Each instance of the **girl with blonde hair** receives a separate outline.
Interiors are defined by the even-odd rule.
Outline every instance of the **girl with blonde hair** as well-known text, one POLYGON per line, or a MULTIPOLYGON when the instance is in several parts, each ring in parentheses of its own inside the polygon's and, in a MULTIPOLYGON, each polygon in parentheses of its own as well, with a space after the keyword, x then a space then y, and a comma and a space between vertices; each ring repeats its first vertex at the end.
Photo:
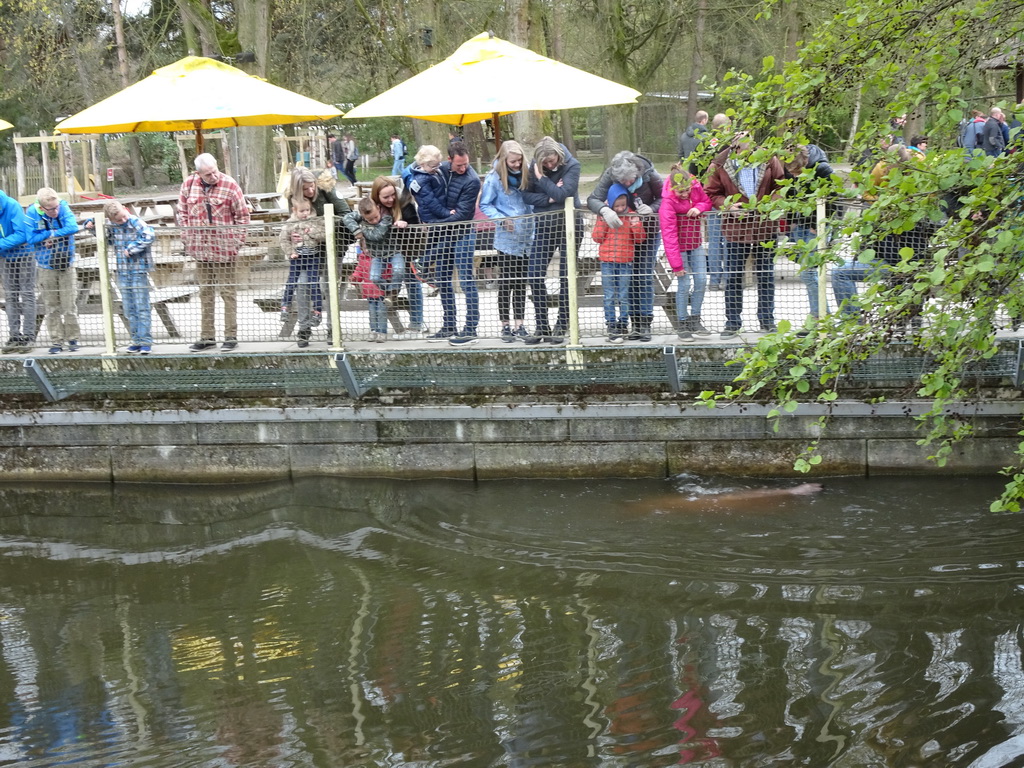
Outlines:
POLYGON ((529 336, 523 327, 528 279, 529 255, 534 235, 534 220, 532 216, 532 206, 526 203, 523 196, 525 181, 523 170, 524 154, 522 147, 516 141, 505 141, 501 146, 490 171, 484 179, 479 202, 480 209, 488 218, 496 221, 493 247, 497 250, 500 274, 497 298, 499 318, 502 323, 501 339, 507 343, 529 336))

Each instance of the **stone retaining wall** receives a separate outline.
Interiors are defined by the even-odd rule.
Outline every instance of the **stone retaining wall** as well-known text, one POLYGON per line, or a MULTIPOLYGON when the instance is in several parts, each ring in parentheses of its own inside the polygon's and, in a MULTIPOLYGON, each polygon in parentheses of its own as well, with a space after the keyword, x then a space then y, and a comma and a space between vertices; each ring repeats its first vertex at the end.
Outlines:
MULTIPOLYGON (((663 477, 685 472, 779 477, 796 474, 791 465, 816 434, 821 406, 807 405, 783 419, 776 433, 766 419, 767 406, 733 405, 711 410, 694 405, 609 403, 580 405, 508 403, 499 405, 403 406, 246 407, 191 410, 62 410, 58 408, 0 413, 0 463, 6 481, 56 482, 89 481, 197 483, 234 483, 320 475, 359 477, 481 479, 512 478, 663 477)), ((960 446, 943 469, 928 460, 931 449, 919 446, 914 416, 926 407, 916 403, 834 404, 830 424, 821 438, 822 461, 813 475, 918 474, 991 474, 1014 462, 1021 417, 1021 404, 995 402, 964 407, 977 434, 960 446)))

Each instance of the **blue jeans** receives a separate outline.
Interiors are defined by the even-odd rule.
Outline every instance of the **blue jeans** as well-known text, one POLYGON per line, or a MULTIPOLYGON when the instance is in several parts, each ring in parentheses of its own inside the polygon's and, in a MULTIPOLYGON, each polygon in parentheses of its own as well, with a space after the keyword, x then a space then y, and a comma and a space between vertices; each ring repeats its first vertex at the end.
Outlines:
POLYGON ((660 229, 656 216, 644 217, 643 223, 647 234, 645 240, 636 246, 635 251, 636 256, 632 264, 633 274, 630 286, 630 295, 629 300, 631 316, 637 318, 653 318, 654 294, 654 271, 657 253, 660 242, 660 229))
POLYGON ((710 285, 720 287, 724 285, 725 280, 723 274, 725 247, 722 236, 721 219, 721 213, 712 209, 705 214, 706 230, 708 243, 707 256, 707 269, 710 285))
POLYGON ((404 168, 404 162, 403 158, 398 158, 396 157, 393 162, 392 170, 390 175, 401 177, 402 172, 404 168))
POLYGON ((467 231, 448 234, 445 238, 444 246, 436 253, 435 272, 443 310, 443 321, 441 331, 453 333, 458 332, 457 309, 452 275, 457 271, 459 282, 465 298, 466 312, 465 330, 476 332, 480 317, 479 299, 473 267, 476 234, 471 225, 466 225, 467 231))
POLYGON ((148 272, 143 270, 117 271, 117 282, 121 297, 122 307, 133 345, 152 346, 150 289, 148 272))
POLYGON ((11 338, 23 336, 34 340, 37 330, 36 293, 36 262, 34 253, 26 249, 13 258, 0 257, 0 266, 5 296, 5 306, 11 338))
POLYGON ((685 272, 678 276, 676 302, 677 316, 680 322, 686 319, 689 314, 700 317, 708 280, 707 273, 706 253, 703 247, 687 251, 681 251, 685 272))
POLYGON ((737 330, 742 326, 743 286, 745 266, 749 258, 753 258, 758 297, 757 306, 757 319, 761 324, 774 323, 774 305, 775 293, 774 270, 774 249, 766 247, 758 243, 743 243, 726 241, 725 305, 726 315, 726 329, 737 330))
POLYGON ((530 252, 527 277, 530 283, 531 297, 534 308, 537 331, 549 330, 546 279, 548 267, 555 251, 559 249, 559 292, 557 325, 560 329, 568 329, 569 323, 568 289, 566 250, 565 216, 562 211, 544 212, 537 217, 537 226, 533 247, 530 252))
MULTIPOLYGON (((801 267, 798 277, 806 288, 810 313, 813 317, 821 317, 819 297, 818 267, 801 267)), ((789 236, 792 241, 810 243, 817 235, 807 226, 794 226, 790 231, 789 236)), ((827 301, 824 312, 828 313, 827 301)))
POLYGON ((859 312, 860 308, 854 304, 853 299, 857 294, 856 282, 875 278, 888 270, 888 266, 882 262, 877 262, 866 263, 847 260, 843 265, 832 270, 832 281, 835 300, 843 314, 854 314, 859 312))
POLYGON ((368 298, 369 320, 371 332, 382 333, 387 333, 387 308, 383 298, 368 298))
POLYGON ((423 297, 422 286, 418 277, 414 274, 412 270, 406 271, 405 280, 407 294, 409 301, 409 315, 410 325, 423 327, 423 297))
POLYGON ((321 271, 325 272, 325 266, 318 256, 306 254, 290 260, 289 271, 282 300, 282 307, 296 308, 297 323, 299 330, 309 330, 312 326, 313 313, 322 311, 325 298, 320 285, 321 271))
POLYGON ((381 278, 383 271, 385 259, 378 257, 372 257, 369 277, 371 282, 387 293, 398 293, 405 279, 405 259, 401 253, 395 253, 389 259, 392 270, 390 279, 386 281, 381 278))
POLYGON ((630 314, 629 288, 633 271, 631 262, 610 262, 602 261, 600 265, 603 291, 603 304, 606 325, 610 327, 627 322, 630 314), (618 306, 618 315, 615 314, 618 306))

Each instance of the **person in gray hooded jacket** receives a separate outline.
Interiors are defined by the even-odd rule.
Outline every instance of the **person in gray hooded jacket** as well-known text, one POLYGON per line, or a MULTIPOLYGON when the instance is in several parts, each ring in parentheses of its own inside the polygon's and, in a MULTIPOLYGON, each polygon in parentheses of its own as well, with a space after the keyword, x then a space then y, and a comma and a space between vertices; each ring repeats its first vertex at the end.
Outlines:
MULTIPOLYGON (((709 119, 709 114, 705 111, 701 110, 696 113, 694 121, 679 138, 678 153, 680 159, 688 158, 700 145, 708 132, 707 124, 709 119)), ((689 168, 690 172, 696 174, 697 170, 696 165, 691 163, 689 168)))
POLYGON ((612 184, 619 183, 629 191, 629 207, 642 216, 646 237, 637 246, 629 292, 631 332, 627 338, 632 341, 650 342, 653 321, 655 260, 660 242, 660 230, 657 213, 661 203, 663 180, 649 159, 629 151, 622 151, 614 156, 610 165, 599 179, 593 192, 588 198, 588 208, 600 215, 610 227, 617 228, 623 225, 618 216, 607 204, 607 195, 612 184))

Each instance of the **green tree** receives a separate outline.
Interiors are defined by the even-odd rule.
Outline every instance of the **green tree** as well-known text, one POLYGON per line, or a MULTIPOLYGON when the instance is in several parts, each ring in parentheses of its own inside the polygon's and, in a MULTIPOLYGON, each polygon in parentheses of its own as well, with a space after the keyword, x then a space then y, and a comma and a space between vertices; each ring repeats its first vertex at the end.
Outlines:
MULTIPOLYGON (((866 172, 853 172, 847 190, 837 181, 832 192, 868 197, 862 214, 841 221, 836 240, 862 262, 872 262, 881 238, 924 229, 931 233, 928 246, 906 244, 888 279, 872 282, 858 299, 862 312, 825 317, 808 336, 799 336, 783 322, 778 334, 765 338, 741 356, 743 368, 734 384, 720 392, 704 392, 704 400, 759 398, 775 402, 774 420, 807 401, 834 402, 842 392, 842 381, 856 364, 904 339, 934 362, 913 393, 932 404, 921 420, 922 444, 931 446, 933 459, 942 465, 956 442, 971 435, 971 422, 956 415, 955 405, 971 398, 975 387, 970 372, 998 353, 995 330, 1006 322, 1017 325, 1024 321, 1024 284, 1020 277, 1019 254, 1023 234, 1021 155, 967 158, 961 149, 933 152, 925 162, 896 163, 883 186, 874 187, 866 172)), ((1018 40, 1024 21, 1019 3, 917 0, 894 4, 870 0, 851 0, 779 71, 769 58, 756 78, 735 72, 725 98, 744 96, 743 126, 768 139, 754 157, 786 152, 786 146, 828 128, 835 100, 861 95, 871 117, 857 133, 857 146, 874 147, 889 130, 889 116, 927 112, 932 136, 953 138, 970 96, 961 85, 980 60, 993 54, 994 30, 1005 40, 1018 40)), ((1006 468, 1012 479, 994 509, 1019 510, 1024 491, 1024 443, 1015 467, 1006 468)), ((839 244, 831 250, 806 248, 799 259, 807 267, 838 256, 839 244)), ((797 197, 778 200, 769 209, 777 219, 807 202, 797 197)), ((807 471, 820 459, 813 444, 796 466, 807 471)))

